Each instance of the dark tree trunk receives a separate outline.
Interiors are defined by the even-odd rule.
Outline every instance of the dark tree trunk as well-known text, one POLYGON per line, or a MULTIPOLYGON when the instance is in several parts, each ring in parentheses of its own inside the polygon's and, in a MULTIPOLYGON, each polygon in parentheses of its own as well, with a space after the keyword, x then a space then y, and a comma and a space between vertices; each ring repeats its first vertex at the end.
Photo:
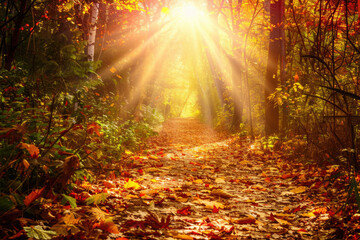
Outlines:
POLYGON ((282 0, 277 0, 279 1, 272 2, 270 6, 270 19, 271 29, 269 42, 269 46, 267 67, 265 79, 265 131, 266 135, 270 135, 279 132, 279 109, 274 101, 269 100, 269 96, 274 93, 278 85, 278 74, 277 74, 281 49, 281 33, 280 29, 281 19, 281 10, 282 0))
POLYGON ((16 49, 18 45, 20 37, 21 26, 26 14, 26 1, 28 0, 21 0, 20 5, 19 11, 18 15, 14 21, 15 22, 15 26, 11 37, 11 42, 9 46, 9 49, 5 52, 7 52, 5 59, 5 66, 4 66, 6 70, 10 70, 13 62, 15 58, 15 55, 16 49))

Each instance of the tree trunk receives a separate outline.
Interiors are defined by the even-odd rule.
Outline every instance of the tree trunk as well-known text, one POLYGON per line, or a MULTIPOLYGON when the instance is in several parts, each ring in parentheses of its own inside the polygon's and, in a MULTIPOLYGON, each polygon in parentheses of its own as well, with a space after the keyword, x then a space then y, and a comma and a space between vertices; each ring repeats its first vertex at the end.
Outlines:
POLYGON ((94 61, 95 49, 96 32, 97 28, 97 22, 99 10, 99 3, 93 3, 90 10, 90 24, 88 40, 88 45, 87 50, 88 60, 90 61, 94 61))
POLYGON ((269 96, 274 93, 278 85, 278 74, 277 74, 281 48, 281 39, 280 29, 281 17, 281 4, 283 0, 278 0, 271 3, 270 8, 270 21, 271 27, 269 43, 268 58, 267 67, 264 87, 265 85, 265 131, 266 135, 278 133, 279 129, 279 109, 275 102, 269 100, 269 96))
POLYGON ((11 70, 11 67, 15 57, 15 52, 19 42, 20 36, 20 29, 24 18, 26 14, 26 1, 28 0, 21 0, 20 5, 19 11, 18 15, 15 20, 15 25, 11 38, 11 42, 5 58, 5 69, 7 70, 11 70))
MULTIPOLYGON (((285 89, 286 85, 286 43, 285 38, 284 23, 285 9, 285 5, 284 0, 280 0, 281 2, 281 15, 280 23, 281 21, 280 28, 280 34, 281 38, 280 43, 280 50, 281 48, 280 55, 280 81, 283 89, 285 89)), ((289 113, 288 108, 288 102, 285 100, 282 106, 281 134, 284 136, 288 127, 288 117, 289 113)))
MULTIPOLYGON (((242 94, 241 84, 242 85, 240 68, 239 59, 241 55, 240 50, 240 46, 239 39, 235 38, 232 43, 232 48, 234 53, 235 59, 233 59, 235 64, 232 68, 231 78, 232 80, 232 96, 234 108, 232 123, 232 127, 231 127, 234 131, 238 131, 240 128, 240 124, 243 119, 243 103, 244 99, 240 97, 242 94)), ((230 0, 232 29, 237 37, 240 31, 239 28, 239 20, 234 18, 233 9, 233 4, 232 0, 230 0)), ((235 9, 236 17, 238 18, 240 14, 240 10, 242 2, 242 0, 238 0, 235 9)))

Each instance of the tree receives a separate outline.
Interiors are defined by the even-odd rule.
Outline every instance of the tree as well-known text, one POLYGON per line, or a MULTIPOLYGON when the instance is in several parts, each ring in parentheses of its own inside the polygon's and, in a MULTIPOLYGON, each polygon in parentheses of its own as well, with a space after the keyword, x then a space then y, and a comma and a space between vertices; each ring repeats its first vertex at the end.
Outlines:
POLYGON ((279 0, 271 2, 270 9, 270 23, 271 27, 269 43, 268 58, 264 88, 265 86, 265 131, 266 135, 277 133, 279 129, 279 109, 275 102, 270 100, 269 97, 272 93, 274 93, 278 85, 278 64, 280 56, 281 48, 281 28, 282 12, 281 10, 284 3, 283 0, 279 0))

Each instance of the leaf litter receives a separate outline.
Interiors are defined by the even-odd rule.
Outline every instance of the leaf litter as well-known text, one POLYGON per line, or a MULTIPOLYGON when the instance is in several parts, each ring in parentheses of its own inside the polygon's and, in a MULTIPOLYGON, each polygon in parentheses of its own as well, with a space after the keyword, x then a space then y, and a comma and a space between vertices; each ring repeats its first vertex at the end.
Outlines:
POLYGON ((251 144, 248 140, 231 137, 216 132, 193 119, 174 119, 164 123, 162 132, 148 141, 149 149, 134 153, 126 150, 121 163, 113 165, 111 169, 119 169, 118 174, 114 171, 99 177, 96 183, 91 183, 85 180, 77 184, 69 195, 62 195, 59 201, 41 198, 41 190, 36 190, 27 197, 27 202, 39 201, 41 220, 34 221, 17 218, 24 228, 8 239, 16 239, 26 236, 36 239, 114 239, 118 240, 133 239, 331 239, 339 236, 341 217, 336 214, 336 210, 339 206, 337 195, 346 193, 330 187, 325 179, 336 172, 336 168, 332 167, 327 171, 321 172, 314 166, 290 161, 280 152, 265 152, 251 144))

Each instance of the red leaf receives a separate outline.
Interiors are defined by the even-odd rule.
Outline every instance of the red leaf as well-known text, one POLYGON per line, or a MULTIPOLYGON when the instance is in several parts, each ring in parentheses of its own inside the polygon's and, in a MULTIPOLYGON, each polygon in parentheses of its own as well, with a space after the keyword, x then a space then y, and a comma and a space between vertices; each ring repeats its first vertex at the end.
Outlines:
POLYGON ((272 220, 270 221, 276 222, 276 220, 273 214, 271 213, 269 217, 266 218, 270 220, 272 220))
POLYGON ((41 196, 41 195, 45 188, 45 186, 41 189, 37 189, 33 190, 30 194, 26 196, 24 202, 25 206, 28 206, 34 201, 41 196))
POLYGON ((186 206, 188 207, 185 207, 181 209, 177 210, 177 213, 183 215, 185 215, 186 216, 191 214, 191 206, 186 206))
POLYGON ((88 123, 87 129, 87 133, 89 134, 93 134, 95 132, 100 138, 100 134, 99 130, 101 129, 101 126, 94 122, 89 124, 88 123))
POLYGON ((212 211, 214 213, 218 213, 219 212, 219 208, 217 208, 214 204, 212 211))
POLYGON ((256 223, 256 219, 251 217, 243 217, 245 218, 236 219, 234 222, 238 224, 254 224, 256 223))

